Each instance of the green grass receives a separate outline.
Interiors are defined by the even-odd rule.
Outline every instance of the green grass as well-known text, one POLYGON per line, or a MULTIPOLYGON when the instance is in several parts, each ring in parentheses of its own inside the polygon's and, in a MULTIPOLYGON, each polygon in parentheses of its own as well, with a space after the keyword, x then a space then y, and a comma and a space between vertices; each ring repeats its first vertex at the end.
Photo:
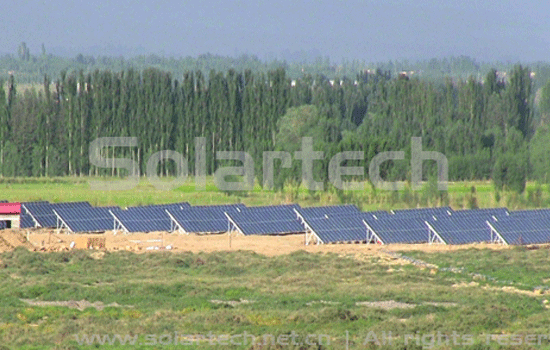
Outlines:
POLYGON ((459 274, 465 275, 472 274, 479 274, 482 281, 489 280, 501 285, 510 285, 522 289, 532 290, 538 288, 545 289, 549 289, 550 283, 550 265, 541 262, 550 260, 550 249, 537 249, 529 250, 525 247, 515 247, 512 254, 498 250, 484 250, 472 249, 464 250, 459 254, 437 253, 429 253, 416 251, 412 252, 408 252, 405 254, 422 260, 427 260, 442 268, 454 268, 462 270, 459 274))
MULTIPOLYGON (((135 254, 126 252, 108 253, 101 260, 94 260, 90 252, 82 251, 42 254, 19 249, 0 255, 0 349, 96 349, 98 345, 78 345, 74 334, 138 334, 140 342, 146 342, 146 334, 221 334, 296 334, 302 341, 308 333, 331 335, 330 343, 320 347, 253 347, 249 344, 229 347, 235 349, 344 349, 347 330, 351 349, 378 348, 383 349, 408 348, 423 348, 414 344, 404 347, 404 334, 448 334, 475 335, 476 348, 499 348, 495 341, 486 346, 484 334, 547 334, 550 311, 543 306, 544 296, 511 295, 495 288, 470 287, 456 288, 453 284, 474 280, 467 275, 437 273, 412 266, 388 265, 374 257, 361 261, 332 254, 324 255, 301 252, 270 258, 249 252, 135 254), (89 308, 82 311, 59 306, 29 306, 20 299, 32 299, 46 301, 86 300, 91 302, 118 303, 123 307, 89 308), (386 310, 356 305, 357 302, 389 300, 416 304, 414 308, 386 310), (384 330, 394 335, 392 346, 362 345, 371 331, 380 336, 384 330), (229 302, 244 300, 251 301, 233 306, 211 302, 217 300, 229 302), (432 306, 429 302, 454 302, 456 306, 432 306)), ((489 250, 473 251, 460 251, 443 254, 415 254, 433 263, 448 261, 449 265, 474 260, 482 261, 477 267, 481 271, 506 274, 514 263, 529 261, 529 266, 513 270, 506 277, 516 282, 539 281, 548 270, 545 265, 549 257, 539 251, 513 250, 500 251, 498 256, 489 250)), ((226 348, 202 342, 185 348, 197 349, 226 348)), ((117 345, 98 347, 107 349, 155 347, 117 345)), ((500 287, 499 283, 487 281, 488 286, 500 287)), ((162 346, 155 348, 170 349, 176 347, 162 346)), ((541 348, 550 348, 548 341, 541 348)), ((439 350, 450 347, 434 346, 439 350)))
MULTIPOLYGON (((226 193, 218 190, 212 177, 207 177, 206 189, 198 190, 192 178, 182 186, 169 191, 156 189, 146 179, 142 179, 137 187, 131 190, 117 191, 95 191, 90 189, 90 182, 98 179, 83 177, 62 177, 60 178, 0 178, 0 198, 18 202, 45 200, 53 202, 80 201, 88 201, 94 205, 110 205, 127 206, 185 201, 195 205, 223 204, 240 202, 250 205, 263 205, 289 203, 297 203, 304 206, 341 204, 346 203, 356 204, 364 210, 395 209, 418 207, 449 205, 456 209, 470 208, 474 198, 478 207, 490 207, 507 206, 511 209, 542 207, 550 207, 550 191, 541 186, 540 197, 533 198, 537 186, 533 183, 528 183, 526 192, 520 196, 514 193, 500 193, 500 200, 496 202, 494 189, 491 183, 486 181, 449 183, 449 190, 442 197, 434 198, 427 189, 416 191, 374 191, 367 183, 363 191, 344 192, 331 189, 321 192, 310 192, 303 187, 295 188, 288 186, 281 193, 263 189, 257 184, 253 191, 226 193), (472 195, 472 187, 476 189, 472 195)), ((109 177, 106 181, 115 182, 121 180, 109 177)))

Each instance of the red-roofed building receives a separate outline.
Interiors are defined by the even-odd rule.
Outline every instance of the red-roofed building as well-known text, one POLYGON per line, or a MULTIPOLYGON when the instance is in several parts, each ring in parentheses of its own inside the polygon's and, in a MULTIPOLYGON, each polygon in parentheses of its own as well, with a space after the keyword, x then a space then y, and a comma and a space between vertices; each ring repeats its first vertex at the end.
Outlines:
POLYGON ((19 203, 0 203, 0 222, 5 221, 7 225, 5 226, 8 228, 19 228, 20 224, 21 204, 19 203))

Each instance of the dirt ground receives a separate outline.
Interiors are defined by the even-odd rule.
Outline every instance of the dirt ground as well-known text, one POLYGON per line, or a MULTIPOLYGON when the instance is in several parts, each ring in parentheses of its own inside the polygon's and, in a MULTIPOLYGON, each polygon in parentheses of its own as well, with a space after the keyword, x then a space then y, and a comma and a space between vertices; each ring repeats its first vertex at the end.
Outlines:
POLYGON ((384 245, 348 244, 304 245, 305 239, 304 234, 280 236, 243 236, 236 233, 231 234, 201 235, 188 235, 176 233, 138 233, 128 234, 108 232, 101 234, 59 234, 54 230, 43 229, 35 230, 22 230, 6 230, 0 231, 0 252, 10 250, 18 246, 24 246, 30 250, 43 251, 57 251, 75 249, 97 249, 111 251, 125 250, 139 252, 171 251, 175 253, 188 251, 197 252, 232 251, 247 250, 268 256, 282 255, 301 250, 309 252, 334 253, 342 255, 375 256, 385 255, 382 251, 408 251, 412 250, 433 251, 452 251, 473 248, 508 249, 508 247, 492 244, 477 244, 448 246, 436 244, 400 244, 384 245))

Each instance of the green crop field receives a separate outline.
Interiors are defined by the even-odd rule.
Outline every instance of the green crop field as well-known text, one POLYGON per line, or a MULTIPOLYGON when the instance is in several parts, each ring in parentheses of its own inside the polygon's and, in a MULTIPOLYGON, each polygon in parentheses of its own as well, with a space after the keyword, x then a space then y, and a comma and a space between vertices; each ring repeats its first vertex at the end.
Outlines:
MULTIPOLYGON (((188 179, 184 185, 171 190, 158 190, 146 179, 142 179, 135 189, 120 191, 91 191, 90 182, 98 179, 85 177, 62 177, 58 178, 0 178, 0 198, 18 202, 45 200, 53 202, 80 201, 88 201, 94 205, 109 205, 128 206, 186 201, 194 205, 206 205, 242 202, 248 205, 266 205, 286 203, 297 203, 304 206, 329 205, 346 203, 355 204, 364 210, 392 209, 449 205, 455 209, 482 207, 494 207, 505 206, 511 209, 550 207, 550 192, 545 185, 528 183, 525 193, 520 195, 512 192, 496 193, 490 181, 464 182, 449 183, 448 191, 440 192, 429 188, 429 183, 419 190, 414 191, 407 187, 403 190, 394 191, 375 190, 366 182, 363 191, 338 191, 330 188, 322 192, 311 192, 304 188, 289 186, 278 192, 263 189, 257 184, 253 191, 239 192, 222 192, 216 187, 213 177, 208 177, 204 189, 197 189, 193 179, 188 179)), ((114 183, 122 180, 115 178, 109 178, 103 181, 114 183)), ((166 182, 173 181, 166 178, 166 182)))
POLYGON ((439 349, 460 348, 483 349, 517 349, 550 348, 547 340, 550 311, 546 306, 550 295, 544 294, 550 269, 547 263, 550 251, 546 249, 466 250, 443 253, 408 252, 407 254, 442 266, 466 267, 463 271, 453 272, 410 265, 391 264, 381 257, 367 256, 360 260, 351 257, 300 252, 270 258, 249 252, 135 254, 126 252, 106 253, 79 251, 46 254, 29 252, 21 248, 0 255, 0 348, 5 349, 182 349, 347 349, 439 349), (540 335, 540 347, 529 337, 540 335), (483 273, 483 279, 469 272, 483 273))

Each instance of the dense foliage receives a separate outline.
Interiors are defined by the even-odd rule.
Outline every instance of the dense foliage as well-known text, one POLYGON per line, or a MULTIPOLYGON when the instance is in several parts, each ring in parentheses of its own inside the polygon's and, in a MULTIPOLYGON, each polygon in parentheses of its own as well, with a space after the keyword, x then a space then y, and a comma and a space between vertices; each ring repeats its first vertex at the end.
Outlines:
MULTIPOLYGON (((118 174, 89 165, 89 143, 99 137, 116 136, 138 137, 139 147, 111 149, 107 155, 132 158, 139 163, 140 172, 144 174, 150 154, 163 150, 175 150, 188 159, 190 171, 194 169, 195 137, 206 137, 206 172, 211 173, 223 163, 215 160, 216 151, 245 150, 255 160, 256 176, 261 179, 262 151, 282 150, 292 152, 300 149, 299 138, 311 135, 314 139, 314 149, 325 152, 324 160, 317 163, 315 176, 318 181, 328 181, 328 161, 335 153, 343 151, 360 151, 365 154, 364 167, 368 171, 368 161, 379 152, 405 150, 409 158, 411 137, 422 137, 423 150, 441 151, 449 160, 449 179, 454 180, 494 178, 497 186, 522 191, 526 177, 534 174, 540 179, 548 179, 548 162, 533 162, 529 159, 542 158, 547 137, 542 127, 533 138, 539 119, 535 122, 533 84, 529 69, 518 65, 503 77, 494 68, 482 79, 447 79, 444 84, 402 75, 394 77, 387 71, 364 72, 355 77, 331 80, 322 75, 305 75, 299 79, 290 79, 283 68, 262 72, 229 70, 225 73, 210 70, 207 77, 201 70, 185 72, 181 78, 175 78, 168 72, 153 68, 115 72, 107 70, 62 72, 53 85, 48 76, 44 76, 43 88, 18 92, 13 75, 0 91, 0 175, 5 176, 34 176, 118 174)), ((395 161, 384 164, 382 175, 387 178, 410 179, 410 162, 395 161)), ((300 162, 295 160, 291 169, 285 173, 286 180, 301 178, 300 162)), ((161 174, 173 174, 173 164, 164 161, 161 174)), ((433 167, 433 162, 426 162, 425 168, 433 167)))

